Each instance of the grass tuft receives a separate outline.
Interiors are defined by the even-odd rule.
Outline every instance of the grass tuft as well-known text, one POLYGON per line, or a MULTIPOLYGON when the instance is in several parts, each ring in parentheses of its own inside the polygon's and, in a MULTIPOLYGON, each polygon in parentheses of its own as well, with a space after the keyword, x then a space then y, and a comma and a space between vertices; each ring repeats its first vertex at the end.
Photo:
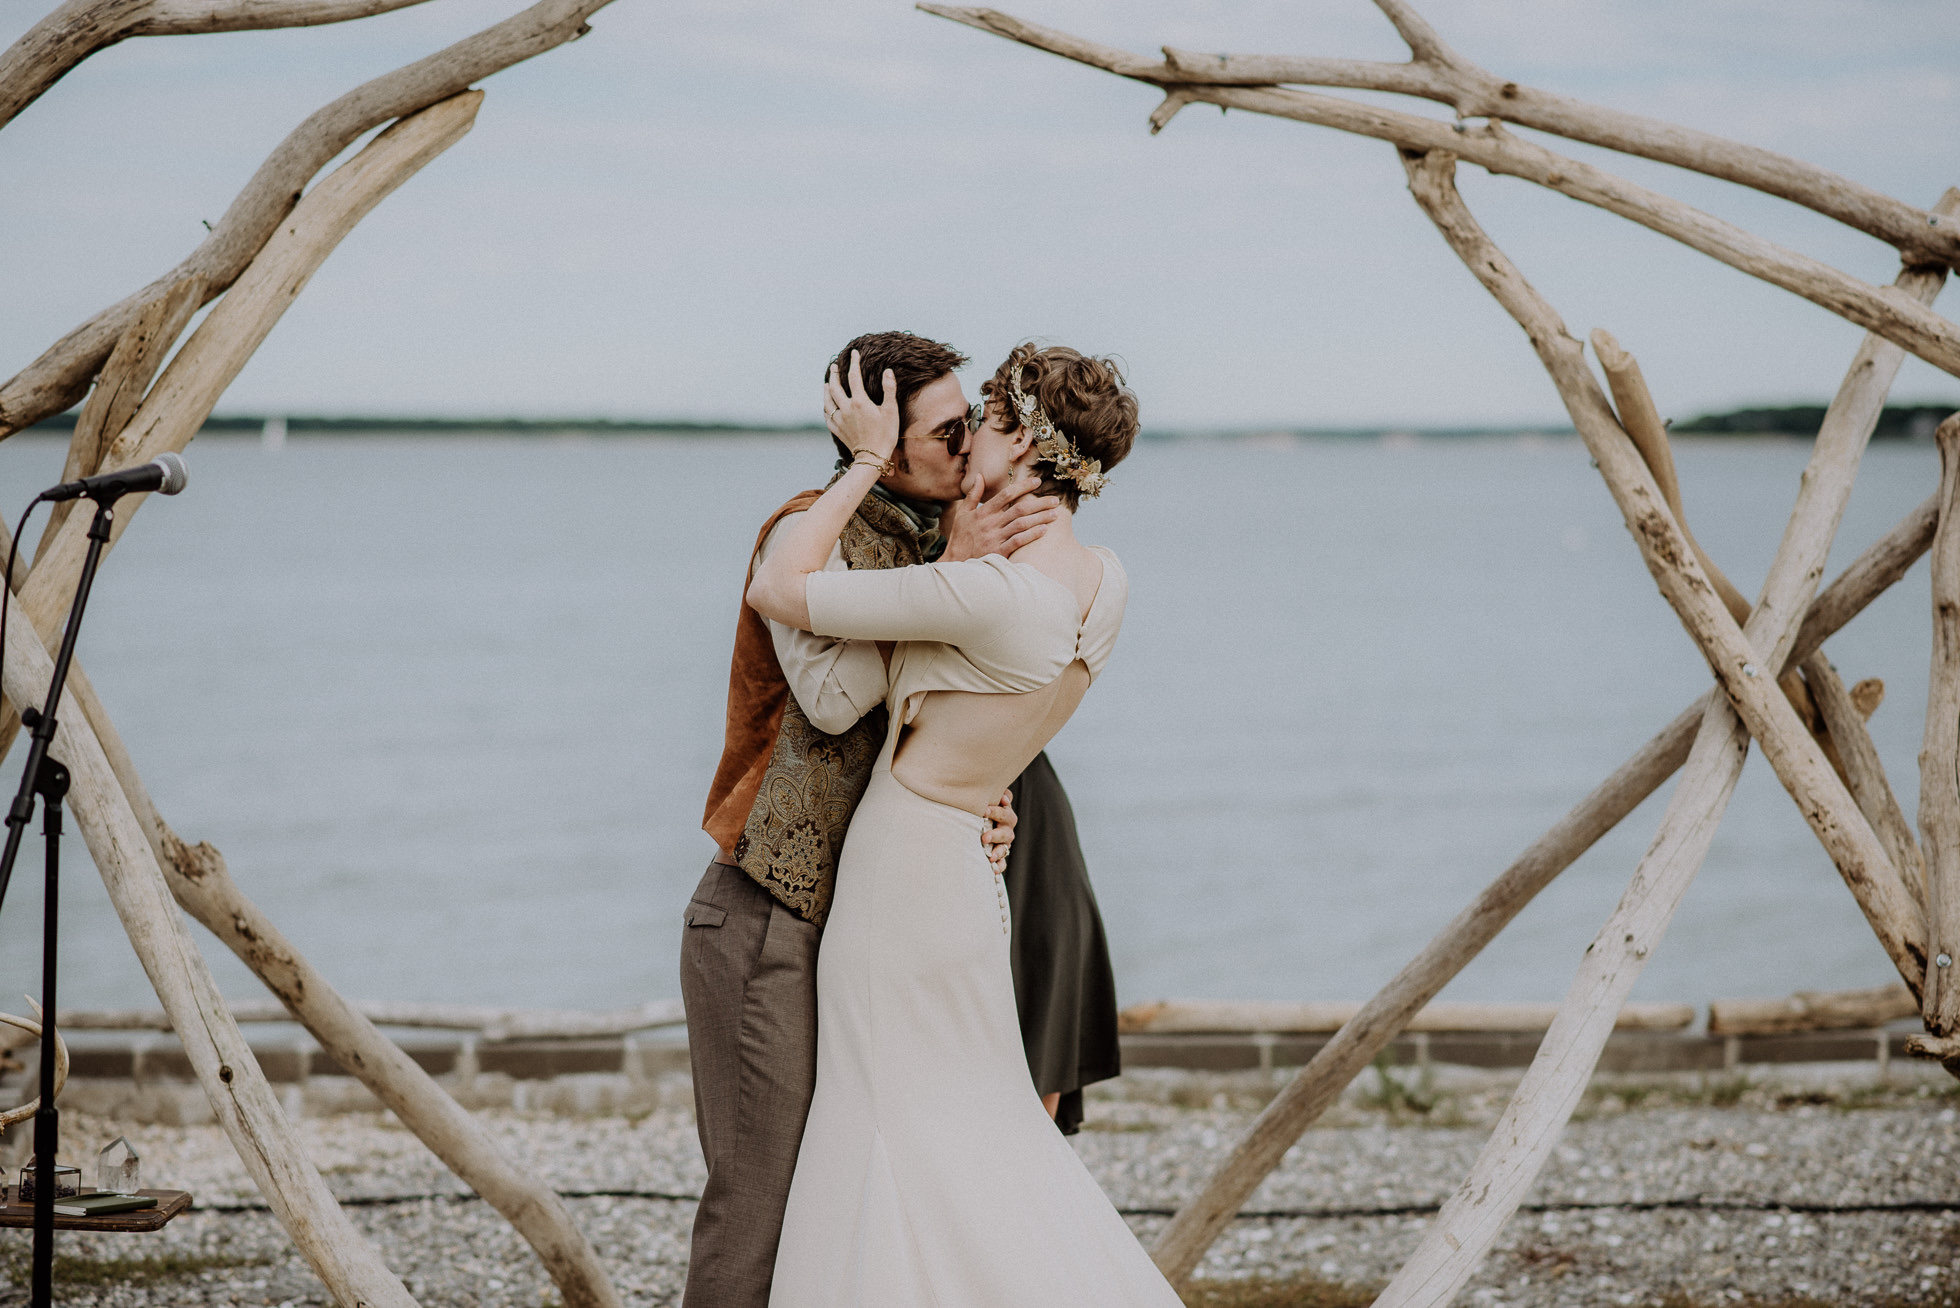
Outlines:
MULTIPOLYGON (((1668 1291, 1650 1302, 1658 1308, 1843 1308, 1842 1301, 1803 1295, 1761 1297, 1753 1296, 1735 1299, 1719 1296, 1710 1300, 1702 1300, 1677 1289, 1668 1291)), ((1960 1308, 1960 1291, 1937 1291, 1929 1289, 1918 1295, 1889 1295, 1879 1300, 1865 1301, 1866 1308, 1960 1308)))
POLYGON ((1392 1118, 1399 1118, 1406 1114, 1425 1116, 1437 1106, 1438 1100, 1433 1088, 1430 1070, 1425 1066, 1412 1076, 1405 1077, 1397 1074, 1385 1048, 1373 1061, 1372 1066, 1376 1079, 1375 1088, 1364 1093, 1364 1101, 1370 1106, 1386 1110, 1392 1118))
MULTIPOLYGON (((262 1266, 271 1260, 261 1257, 173 1252, 142 1257, 94 1258, 57 1254, 53 1260, 52 1279, 56 1287, 146 1286, 212 1271, 262 1266)), ((31 1248, 24 1245, 0 1252, 0 1278, 19 1286, 26 1286, 31 1280, 31 1248)))
POLYGON ((1332 1282, 1309 1276, 1290 1279, 1246 1278, 1199 1279, 1188 1283, 1181 1296, 1187 1308, 1368 1308, 1382 1288, 1332 1282))

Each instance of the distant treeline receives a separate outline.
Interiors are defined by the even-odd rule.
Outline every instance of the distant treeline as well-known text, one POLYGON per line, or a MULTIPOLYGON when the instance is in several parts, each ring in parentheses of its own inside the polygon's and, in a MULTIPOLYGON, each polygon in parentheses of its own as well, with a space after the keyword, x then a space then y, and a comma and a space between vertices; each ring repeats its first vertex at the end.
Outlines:
MULTIPOLYGON (((796 433, 823 430, 821 424, 781 425, 672 421, 646 421, 585 418, 539 419, 290 416, 284 418, 287 433, 392 434, 477 434, 548 435, 561 433, 620 434, 666 433, 671 434, 796 433)), ((204 434, 261 434, 268 420, 266 416, 236 415, 212 415, 200 429, 204 434)), ((37 424, 32 431, 71 432, 79 411, 70 411, 37 424)))
MULTIPOLYGON (((1742 409, 1726 413, 1705 415, 1671 426, 1671 431, 1679 433, 1757 435, 1762 434, 1814 437, 1827 411, 1824 406, 1792 406, 1788 407, 1742 409)), ((1874 439, 1931 440, 1940 422, 1960 408, 1960 404, 1941 405, 1889 406, 1883 409, 1874 433, 1874 439)))
MULTIPOLYGON (((505 434, 515 436, 593 435, 640 435, 797 434, 823 431, 821 424, 778 424, 579 418, 539 419, 289 416, 284 419, 287 434, 458 435, 505 434)), ((1671 431, 1679 434, 1813 437, 1827 412, 1822 405, 1745 409, 1705 415, 1672 424, 1671 431)), ((1263 431, 1292 436, 1370 438, 1399 434, 1434 437, 1522 434, 1571 435, 1570 427, 1517 425, 1492 427, 1267 428, 1263 431)), ((1876 439, 1930 440, 1940 422, 1960 408, 1955 404, 1890 406, 1883 410, 1874 434, 1876 439)), ((259 435, 266 429, 267 416, 213 415, 201 430, 210 434, 259 435)), ((1244 436, 1247 432, 1195 432, 1149 428, 1143 434, 1146 439, 1175 439, 1194 436, 1244 436)), ((39 423, 32 431, 58 434, 72 431, 77 415, 72 411, 39 423)))

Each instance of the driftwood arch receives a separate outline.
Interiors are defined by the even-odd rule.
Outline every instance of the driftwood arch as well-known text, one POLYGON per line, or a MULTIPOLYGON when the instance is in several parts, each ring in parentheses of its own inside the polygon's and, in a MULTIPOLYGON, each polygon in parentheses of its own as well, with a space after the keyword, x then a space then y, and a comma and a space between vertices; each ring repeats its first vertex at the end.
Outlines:
POLYGON ((1919 1007, 1927 1030, 1910 1047, 1960 1072, 1960 615, 1960 413, 1939 427, 1939 490, 1819 593, 1824 564, 1863 452, 1906 352, 1960 377, 1960 328, 1928 307, 1960 259, 1960 189, 1923 211, 1795 158, 1509 82, 1459 55, 1405 0, 1374 0, 1410 49, 1410 61, 1394 64, 1332 58, 1198 53, 1165 47, 1159 60, 1094 43, 993 10, 920 3, 919 9, 1155 87, 1165 96, 1148 120, 1154 134, 1192 102, 1262 113, 1380 139, 1396 148, 1415 201, 1472 273, 1525 331, 1604 478, 1659 588, 1706 659, 1717 683, 1533 844, 1454 919, 1295 1075, 1159 1237, 1152 1255, 1175 1283, 1187 1280, 1231 1218, 1308 1126, 1410 1021, 1549 882, 1678 770, 1682 772, 1660 828, 1615 910, 1593 940, 1541 1048, 1470 1173, 1377 1301, 1377 1308, 1435 1308, 1452 1300, 1475 1271, 1543 1166, 1590 1078, 1619 1010, 1706 854, 1754 739, 1840 872, 1919 1007), (1868 329, 1827 413, 1764 589, 1753 604, 1732 586, 1686 530, 1665 428, 1633 358, 1603 329, 1590 336, 1605 388, 1556 312, 1476 222, 1453 183, 1459 161, 1532 182, 1636 222, 1868 329), (1858 707, 1820 646, 1931 550, 1934 630, 1917 841, 1888 784, 1858 707), (1902 268, 1892 286, 1876 287, 1652 190, 1513 134, 1507 123, 1697 171, 1802 205, 1896 247, 1902 268), (1296 86, 1366 89, 1438 101, 1456 111, 1454 122, 1302 90, 1296 86))
MULTIPOLYGON (((183 841, 158 813, 102 702, 77 664, 61 703, 55 750, 73 776, 68 801, 113 904, 220 1123, 276 1216, 339 1305, 412 1308, 416 1300, 340 1208, 304 1152, 187 930, 179 905, 226 943, 340 1065, 358 1078, 532 1245, 568 1308, 618 1308, 621 1298, 561 1199, 524 1178, 467 1112, 325 980, 233 882, 217 849, 183 841)), ((610 0, 540 0, 505 21, 351 91, 310 115, 268 156, 197 250, 171 271, 74 328, 0 388, 0 439, 86 399, 67 455, 65 479, 141 464, 190 442, 232 380, 341 239, 384 198, 469 131, 484 93, 472 86, 493 73, 586 34, 586 20, 610 0), (386 126, 349 160, 315 181, 322 168, 367 133, 386 126), (195 311, 215 300, 212 310, 157 375, 195 311)), ((403 8, 423 0, 67 0, 0 55, 0 128, 87 56, 126 38, 331 24, 403 8)), ((52 649, 75 585, 88 515, 54 515, 32 556, 7 579, 20 620, 9 622, 0 670, 0 754, 19 732, 16 705, 42 702, 52 678, 52 649)), ((143 496, 122 499, 114 528, 118 538, 143 496)))

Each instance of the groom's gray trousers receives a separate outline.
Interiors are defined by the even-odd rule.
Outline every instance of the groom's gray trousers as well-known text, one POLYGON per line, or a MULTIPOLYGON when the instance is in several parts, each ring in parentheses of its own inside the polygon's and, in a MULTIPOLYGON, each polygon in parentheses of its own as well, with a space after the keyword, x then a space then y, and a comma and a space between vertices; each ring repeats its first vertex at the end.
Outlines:
POLYGON ((792 1175, 816 1081, 816 971, 820 930, 783 906, 738 867, 711 862, 686 911, 680 966, 700 1141, 709 1173, 694 1222, 683 1308, 766 1308, 792 1175))

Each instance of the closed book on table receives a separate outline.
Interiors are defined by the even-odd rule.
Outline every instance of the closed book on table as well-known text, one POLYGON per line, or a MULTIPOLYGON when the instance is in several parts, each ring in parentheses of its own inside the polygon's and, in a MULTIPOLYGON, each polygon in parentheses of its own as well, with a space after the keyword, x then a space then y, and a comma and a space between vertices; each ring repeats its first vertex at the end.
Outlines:
POLYGON ((53 1206, 55 1214, 77 1217, 102 1216, 157 1207, 157 1199, 151 1196, 95 1193, 64 1198, 53 1206))

